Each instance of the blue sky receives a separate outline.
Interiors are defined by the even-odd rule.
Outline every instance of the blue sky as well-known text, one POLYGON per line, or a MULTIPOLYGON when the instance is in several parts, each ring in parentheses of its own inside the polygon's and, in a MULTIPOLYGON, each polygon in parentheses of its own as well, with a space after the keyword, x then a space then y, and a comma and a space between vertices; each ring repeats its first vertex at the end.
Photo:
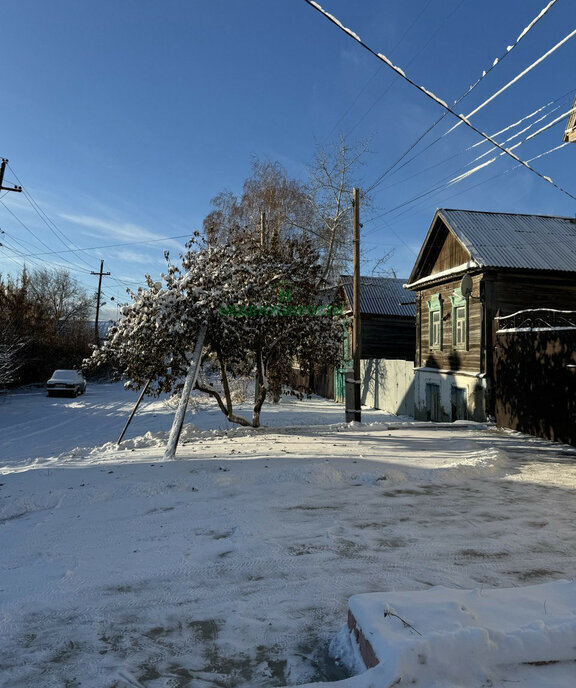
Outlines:
MULTIPOLYGON (((104 279, 104 295, 124 302, 126 286, 135 286, 147 271, 157 277, 163 269, 162 249, 177 253, 186 239, 164 240, 200 229, 214 195, 226 188, 239 193, 254 156, 280 162, 292 177, 304 178, 316 146, 332 144, 341 132, 351 140, 368 139, 370 151, 356 185, 366 189, 441 113, 442 109, 397 76, 302 0, 163 0, 102 0, 98 2, 23 0, 2 5, 3 64, 0 97, 0 154, 11 161, 4 183, 21 181, 46 215, 43 220, 23 194, 5 193, 0 203, 0 272, 15 274, 24 261, 29 266, 64 264, 89 288, 94 290, 101 257, 112 276, 104 279), (93 250, 48 254, 79 247, 93 250)), ((355 0, 325 0, 321 4, 378 51, 387 54, 415 80, 449 102, 455 100, 509 46, 549 0, 355 0)), ((372 260, 394 249, 389 265, 400 276, 407 277, 437 206, 574 216, 576 202, 522 168, 502 175, 514 165, 504 157, 450 189, 441 183, 459 174, 487 145, 467 151, 480 138, 462 126, 376 187, 371 215, 364 216, 363 244, 372 260), (440 185, 438 189, 414 202, 410 200, 440 185)), ((551 101, 558 101, 538 116, 549 115, 525 135, 570 109, 576 86, 576 38, 572 39, 473 118, 477 127, 492 134, 551 101)), ((548 14, 456 109, 468 113, 576 28, 576 2, 559 0, 548 14)), ((576 196, 576 145, 572 144, 533 162, 534 166, 576 196)), ((523 159, 532 158, 562 143, 563 121, 514 151, 523 159)), ((413 152, 417 152, 455 122, 450 115, 413 152)))

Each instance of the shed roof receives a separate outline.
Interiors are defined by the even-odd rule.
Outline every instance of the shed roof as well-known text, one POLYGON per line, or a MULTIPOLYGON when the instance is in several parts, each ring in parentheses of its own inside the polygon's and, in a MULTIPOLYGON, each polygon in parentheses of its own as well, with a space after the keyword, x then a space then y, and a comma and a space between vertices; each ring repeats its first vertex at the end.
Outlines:
MULTIPOLYGON (((413 299, 413 295, 402 287, 405 280, 396 278, 374 277, 361 276, 360 309, 362 314, 404 317, 415 317, 416 313, 415 304, 410 303, 413 299)), ((348 302, 352 307, 353 299, 353 278, 349 275, 340 275, 340 282, 348 302)))
POLYGON ((472 259, 482 267, 493 267, 563 271, 576 272, 576 221, 572 218, 567 217, 446 209, 439 209, 438 214, 445 222, 470 253, 472 259))

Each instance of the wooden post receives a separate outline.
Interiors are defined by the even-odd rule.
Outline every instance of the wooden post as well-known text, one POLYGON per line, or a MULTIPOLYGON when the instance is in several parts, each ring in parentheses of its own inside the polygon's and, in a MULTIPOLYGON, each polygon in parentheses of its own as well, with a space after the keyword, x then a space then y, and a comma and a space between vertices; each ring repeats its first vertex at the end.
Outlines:
POLYGON ((99 275, 99 280, 98 287, 96 308, 95 323, 95 337, 96 345, 100 347, 99 324, 99 312, 100 308, 101 292, 102 278, 104 275, 109 276, 110 272, 103 273, 104 260, 101 260, 100 270, 98 273, 91 271, 90 275, 99 275))
POLYGON ((164 457, 164 460, 168 461, 174 459, 177 446, 181 433, 183 427, 185 414, 190 394, 195 385, 201 361, 203 344, 206 333, 206 325, 201 325, 199 332, 198 337, 183 388, 179 405, 175 415, 164 457))
POLYGON ((353 349, 353 368, 354 390, 354 415, 353 420, 361 423, 361 320, 360 297, 360 235, 359 192, 358 188, 353 188, 353 335, 352 339, 353 349))
POLYGON ((150 384, 151 380, 150 378, 146 383, 140 394, 138 399, 118 439, 117 444, 119 446, 135 414, 150 384))

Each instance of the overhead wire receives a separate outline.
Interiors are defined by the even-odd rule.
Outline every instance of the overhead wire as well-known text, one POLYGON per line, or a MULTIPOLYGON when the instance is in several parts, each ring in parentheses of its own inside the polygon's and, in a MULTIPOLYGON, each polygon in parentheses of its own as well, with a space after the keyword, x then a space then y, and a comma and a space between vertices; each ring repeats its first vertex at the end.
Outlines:
POLYGON ((555 45, 506 84, 466 115, 461 117, 460 122, 451 127, 443 136, 446 136, 474 115, 516 83, 537 66, 551 55, 568 41, 576 35, 576 29, 574 29, 555 45))
MULTIPOLYGON (((450 179, 455 173, 465 169, 466 165, 462 166, 448 175, 437 181, 434 185, 401 203, 366 221, 365 224, 375 221, 400 209, 430 195, 441 191, 460 182, 494 162, 500 157, 502 157, 503 152, 486 162, 470 170, 467 170, 462 174, 457 177, 450 179)), ((517 147, 561 122, 563 118, 559 118, 538 130, 522 141, 516 144, 513 148, 517 147)), ((529 162, 542 157, 563 147, 564 146, 557 146, 549 151, 536 155, 525 162, 529 162)), ((371 235, 378 228, 374 228, 365 232, 365 236, 371 235)), ((516 164, 510 171, 521 166, 516 164)), ((448 160, 457 156, 451 156, 448 160)))
POLYGON ((66 253, 72 252, 72 253, 85 251, 100 250, 104 249, 137 245, 147 244, 182 238, 189 238, 191 234, 187 234, 183 235, 178 235, 156 239, 110 244, 90 247, 79 247, 74 249, 70 249, 55 251, 49 251, 30 255, 38 256, 66 253))
MULTIPOLYGON (((520 166, 517 165, 496 173, 487 178, 480 181, 474 184, 449 195, 439 200, 439 205, 443 204, 446 201, 461 195, 498 178, 506 174, 508 174, 520 166)), ((529 159, 531 161, 550 154, 564 147, 569 143, 564 143, 529 159)), ((395 216, 395 219, 402 217, 411 211, 415 211, 423 203, 421 202, 410 208, 407 208, 395 216)), ((414 212, 407 217, 414 216, 414 212)))
MULTIPOLYGON (((345 111, 334 124, 327 137, 329 140, 340 123, 349 113, 370 84, 379 73, 381 73, 379 69, 376 69, 372 75, 357 93, 352 102, 345 111)), ((433 0, 427 0, 426 4, 424 7, 414 19, 396 43, 391 49, 391 55, 395 52, 402 43, 408 34, 430 5, 433 0)), ((385 92, 386 93, 393 84, 393 80, 385 92)))
POLYGON ((561 192, 572 199, 576 201, 576 196, 560 186, 549 177, 540 172, 521 159, 512 152, 502 146, 496 141, 471 123, 467 118, 453 110, 447 103, 432 92, 424 87, 418 84, 399 67, 395 65, 383 53, 378 53, 369 46, 354 32, 350 29, 346 27, 337 19, 332 15, 326 12, 322 7, 312 0, 303 0, 308 4, 313 7, 326 18, 337 26, 345 33, 359 43, 367 51, 386 64, 405 80, 417 89, 465 124, 469 128, 476 133, 489 141, 495 147, 503 151, 509 156, 528 169, 534 174, 556 188, 561 192))
MULTIPOLYGON (((107 245, 83 248, 76 245, 58 226, 47 214, 24 185, 11 165, 7 165, 22 188, 24 195, 31 206, 40 218, 67 249, 59 251, 50 250, 45 252, 25 253, 18 251, 18 255, 22 258, 26 258, 36 265, 43 265, 33 260, 36 256, 57 255, 68 253, 72 253, 90 269, 94 265, 86 260, 81 252, 133 245, 146 244, 183 238, 189 238, 190 234, 179 235, 148 240, 129 242, 123 242, 107 245)), ((3 204, 18 222, 24 226, 41 245, 49 249, 50 247, 35 234, 16 214, 3 204)), ((91 274, 91 270, 82 270, 64 256, 62 258, 68 265, 63 266, 52 261, 54 265, 87 274, 91 274)), ((134 281, 121 280, 110 275, 108 278, 116 282, 123 289, 140 284, 134 281)), ((15 237, 10 235, 11 240, 16 242, 26 251, 30 250, 15 237)), ((8 250, 15 250, 8 246, 8 250)))
MULTIPOLYGON (((22 192, 32 208, 52 233, 68 250, 70 246, 76 246, 46 213, 37 202, 20 179, 12 166, 8 162, 8 166, 10 170, 15 177, 22 189, 22 192)), ((78 256, 80 260, 91 268, 91 264, 84 260, 83 256, 78 256)))
MULTIPOLYGON (((392 89, 398 82, 393 80, 392 81, 382 94, 377 99, 362 115, 353 126, 349 129, 347 133, 350 134, 358 127, 365 118, 383 99, 392 89)), ((413 54, 406 64, 407 68, 411 65, 425 49, 434 38, 439 29, 440 24, 430 36, 428 40, 423 44, 417 52, 413 54)), ((462 0, 447 16, 442 23, 444 23, 461 7, 465 0, 462 0)))
MULTIPOLYGON (((458 98, 453 103, 453 107, 457 105, 469 95, 486 77, 494 68, 504 60, 528 33, 550 10, 557 0, 551 0, 527 26, 520 34, 516 40, 512 45, 507 46, 506 50, 499 58, 495 59, 490 67, 482 72, 481 76, 458 98)), ((446 111, 425 130, 401 155, 390 167, 386 169, 374 183, 369 188, 365 193, 368 193, 379 185, 386 175, 391 171, 428 135, 446 116, 449 113, 446 111)), ((429 146, 425 150, 435 144, 441 137, 439 137, 429 146)))
MULTIPOLYGON (((434 162, 433 164, 423 168, 409 176, 386 185, 380 190, 385 190, 406 182, 411 181, 416 177, 422 174, 446 163, 453 159, 461 156, 462 152, 460 151, 438 161, 434 162)), ((511 129, 539 113, 547 107, 565 99, 569 94, 572 99, 574 97, 571 90, 561 96, 534 111, 491 135, 493 139, 498 135, 511 129)), ((480 141, 468 147, 464 150, 469 151, 481 144, 486 143, 485 138, 480 141)), ((491 153, 490 149, 488 151, 466 164, 471 164, 482 157, 491 153)), ((396 173, 415 158, 409 158, 406 162, 395 170, 396 173)), ((528 127, 522 130, 523 133, 543 119, 541 118, 534 122, 528 127)), ((544 118, 549 116, 561 106, 558 106, 547 113, 544 118)), ((505 143, 521 133, 519 132, 502 143, 505 143)))

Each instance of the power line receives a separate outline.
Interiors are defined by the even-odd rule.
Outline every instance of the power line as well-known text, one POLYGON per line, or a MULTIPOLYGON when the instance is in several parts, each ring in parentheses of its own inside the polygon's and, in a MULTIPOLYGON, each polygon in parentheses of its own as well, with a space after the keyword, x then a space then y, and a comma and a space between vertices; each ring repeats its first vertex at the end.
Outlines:
POLYGON ((32 256, 40 256, 73 252, 74 253, 83 251, 100 250, 102 249, 137 245, 153 243, 182 238, 189 238, 191 234, 186 234, 184 235, 179 235, 168 237, 164 237, 157 239, 130 242, 126 242, 107 245, 88 247, 80 247, 73 249, 69 249, 57 251, 50 251, 28 255, 32 256))
POLYGON ((517 75, 511 80, 488 98, 482 103, 465 116, 461 116, 461 121, 455 125, 444 134, 448 134, 478 112, 522 78, 561 47, 569 40, 576 35, 576 29, 575 29, 567 35, 539 58, 517 75))
MULTIPOLYGON (((449 18, 463 5, 465 0, 461 0, 458 4, 445 18, 436 28, 431 34, 427 41, 421 45, 420 49, 415 53, 412 56, 406 64, 407 67, 413 63, 434 39, 439 30, 440 26, 448 21, 449 18)), ((384 91, 367 111, 360 117, 356 123, 348 132, 349 134, 353 132, 370 112, 375 108, 390 91, 397 82, 393 81, 385 91, 384 91)), ((437 120, 434 126, 441 120, 437 120)), ((446 115, 442 115, 443 118, 446 115)))
MULTIPOLYGON (((20 183, 24 194, 31 206, 52 233, 68 248, 75 245, 53 221, 40 206, 32 196, 32 195, 24 186, 15 171, 11 165, 8 165, 11 171, 20 183)), ((82 256, 78 256, 82 262, 84 262, 88 267, 92 267, 82 256)))
MULTIPOLYGON (((512 124, 508 125, 490 136, 493 138, 515 127, 539 113, 545 108, 565 99, 569 95, 573 100, 573 91, 572 89, 550 102, 518 120, 512 124)), ((437 167, 463 154, 458 152, 415 173, 401 180, 389 184, 382 188, 387 189, 391 187, 411 180, 418 175, 437 167)), ((393 173, 394 174, 414 160, 443 137, 439 137, 430 144, 399 166, 393 173)), ((466 151, 470 150, 487 142, 485 139, 482 140, 468 147, 466 151)), ((550 111, 545 117, 549 116, 560 107, 558 106, 550 111)), ((530 127, 542 120, 542 117, 531 124, 530 127)), ((514 137, 511 137, 502 143, 506 143, 514 137)), ((488 155, 490 150, 483 154, 488 155)), ((516 136, 522 132, 519 132, 516 136)))
MULTIPOLYGON (((425 197, 433 193, 440 192, 467 178, 496 161, 504 154, 501 153, 473 169, 467 170, 462 174, 451 179, 451 177, 467 167, 467 165, 461 166, 456 170, 445 176, 441 180, 431 187, 424 191, 370 219, 368 222, 374 221, 392 213, 425 197)), ((514 146, 516 148, 546 130, 551 126, 558 124, 561 118, 559 120, 551 123, 542 128, 514 146)), ((529 159, 528 163, 543 156, 553 151, 547 151, 547 153, 540 154, 529 159)), ((372 229, 367 232, 366 236, 371 234, 376 230, 372 229)), ((518 165, 510 169, 515 169, 521 165, 518 165)), ((553 149, 554 151, 563 146, 561 146, 553 149)))
MULTIPOLYGON (((509 150, 500 145, 492 138, 480 130, 465 117, 456 112, 443 100, 427 89, 413 81, 403 70, 395 65, 384 55, 375 51, 362 41, 358 35, 346 27, 337 19, 332 15, 323 10, 322 7, 312 0, 303 0, 315 9, 344 32, 355 40, 365 49, 386 64, 405 80, 429 98, 441 106, 476 133, 490 142, 494 146, 502 151, 539 177, 559 190, 574 200, 576 200, 575 196, 557 184, 549 177, 541 173, 532 167, 509 150)), ((569 36, 576 34, 576 30, 569 36)))
MULTIPOLYGON (((495 59, 490 67, 482 72, 481 76, 453 103, 453 107, 459 103, 470 94, 491 71, 506 58, 526 35, 551 8, 557 0, 552 0, 548 4, 530 23, 521 33, 513 44, 508 46, 506 50, 500 57, 495 59)), ((385 176, 415 148, 421 140, 441 122, 446 116, 448 112, 444 112, 441 116, 420 135, 404 152, 376 181, 366 192, 367 193, 380 184, 385 176)), ((437 142, 443 135, 423 150, 426 150, 437 142)))
MULTIPOLYGON (((352 109, 368 86, 379 73, 379 68, 373 74, 360 90, 350 105, 332 128, 328 136, 330 138, 338 125, 348 114, 352 109)), ((398 48, 402 43, 408 34, 426 11, 433 0, 427 0, 426 4, 410 24, 390 51, 390 54, 394 54, 398 48)), ((393 79, 376 101, 360 118, 356 123, 348 132, 350 134, 376 105, 381 101, 394 85, 393 79)), ((415 59, 416 55, 410 60, 410 64, 415 59)))
MULTIPOLYGON (((52 248, 46 243, 25 223, 20 219, 0 198, 0 203, 14 218, 18 222, 43 246, 49 250, 52 248)), ((73 266, 76 267, 71 261, 64 257, 63 260, 73 266)))

